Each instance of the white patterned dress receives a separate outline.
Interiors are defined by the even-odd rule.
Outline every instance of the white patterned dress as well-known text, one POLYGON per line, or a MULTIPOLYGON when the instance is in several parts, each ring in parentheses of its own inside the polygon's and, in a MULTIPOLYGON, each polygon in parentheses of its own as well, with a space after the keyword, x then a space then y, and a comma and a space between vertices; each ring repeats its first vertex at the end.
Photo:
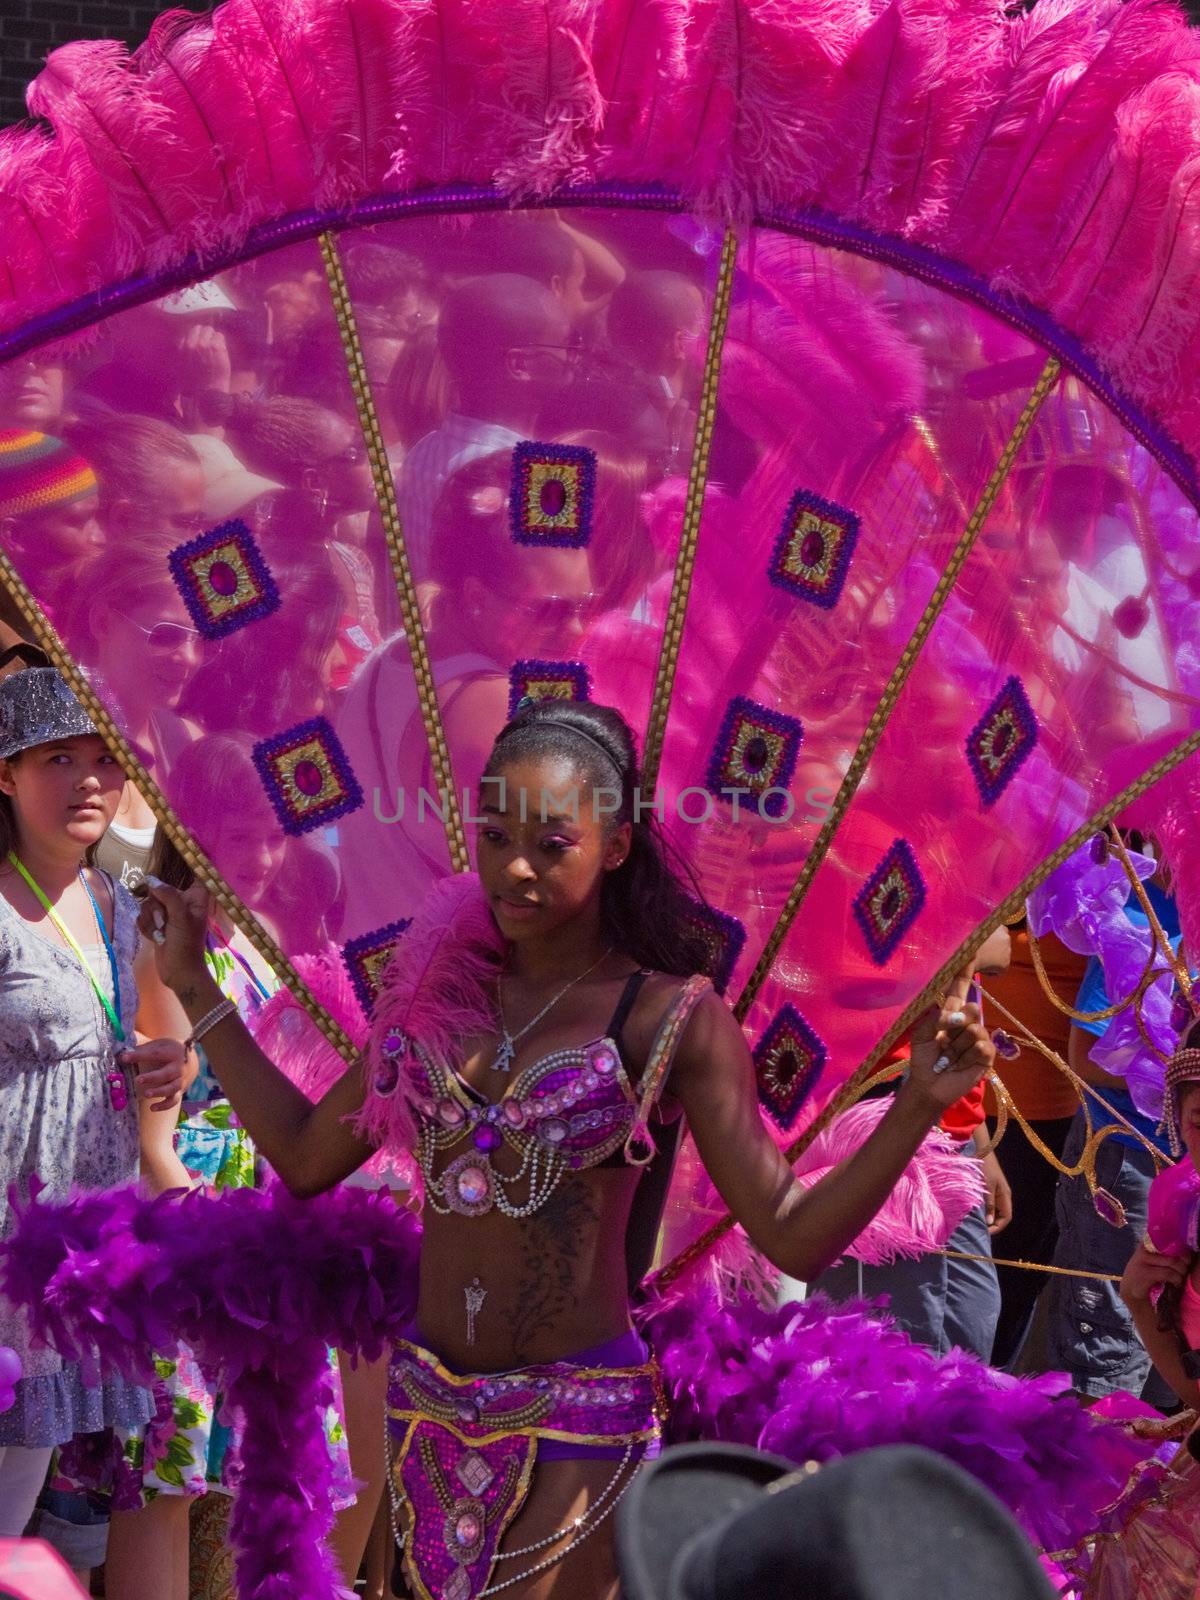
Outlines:
MULTIPOLYGON (((113 1107, 108 1081, 119 1045, 92 984, 75 954, 28 924, 0 894, 0 1238, 7 1237, 12 1223, 7 1191, 14 1182, 24 1197, 35 1174, 43 1182, 46 1201, 64 1200, 77 1190, 103 1191, 136 1181, 139 1159, 137 1108, 131 1069, 121 1069, 126 1081, 126 1105, 119 1111, 113 1107)), ((87 1375, 49 1350, 33 1347, 24 1313, 0 1296, 0 1344, 15 1348, 24 1366, 14 1406, 0 1415, 0 1446, 46 1447, 111 1426, 135 1427, 154 1415, 151 1394, 104 1367, 87 1375)), ((114 950, 118 969, 121 1021, 132 1042, 137 1001, 132 965, 138 939, 136 902, 121 885, 116 886, 114 950)), ((105 994, 113 1001, 110 964, 103 946, 82 947, 105 994)))

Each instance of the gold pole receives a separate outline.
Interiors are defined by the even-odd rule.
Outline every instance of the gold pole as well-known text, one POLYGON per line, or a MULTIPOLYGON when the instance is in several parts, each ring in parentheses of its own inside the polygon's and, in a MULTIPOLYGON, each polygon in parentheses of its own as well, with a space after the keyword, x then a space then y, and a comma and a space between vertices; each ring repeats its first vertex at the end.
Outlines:
POLYGON ((130 780, 136 784, 183 859, 293 994, 323 1034, 349 1064, 357 1060, 359 1052, 343 1030, 318 1003, 289 960, 239 898, 226 885, 190 833, 175 815, 168 801, 132 749, 13 566, 7 554, 0 552, 0 580, 34 633, 37 642, 62 673, 130 780))
POLYGON ((422 620, 400 519, 393 479, 371 390, 362 347, 341 259, 334 234, 327 231, 318 236, 329 288, 372 475, 374 489, 398 591, 405 636, 412 661, 416 690, 436 784, 444 799, 444 823, 451 864, 456 873, 470 870, 470 858, 422 620))
POLYGON ((832 809, 820 831, 787 898, 756 965, 733 1009, 739 1020, 744 1020, 768 975, 854 797, 898 699, 999 494, 1019 450, 1060 375, 1060 363, 1052 356, 1047 362, 974 509, 938 583, 879 700, 841 784, 832 809))
POLYGON ((711 317, 694 446, 680 539, 643 752, 642 775, 643 788, 652 794, 656 786, 696 558, 701 517, 708 476, 722 354, 729 319, 737 244, 732 230, 725 231, 711 317))

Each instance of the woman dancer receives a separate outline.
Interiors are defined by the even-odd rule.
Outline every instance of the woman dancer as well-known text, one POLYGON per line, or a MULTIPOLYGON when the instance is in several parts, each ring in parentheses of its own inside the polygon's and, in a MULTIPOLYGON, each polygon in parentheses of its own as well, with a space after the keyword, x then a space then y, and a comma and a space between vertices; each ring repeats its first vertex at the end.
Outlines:
POLYGON ((421 1600, 463 1600, 503 1587, 520 1600, 615 1593, 616 1574, 605 1516, 659 1435, 660 1390, 644 1344, 631 1330, 629 1285, 649 1264, 627 1245, 654 1238, 656 1205, 643 1172, 685 1115, 710 1175, 754 1243, 781 1270, 806 1281, 863 1229, 945 1108, 986 1069, 994 1056, 962 977, 915 1031, 909 1077, 870 1140, 824 1183, 804 1194, 766 1133, 743 1031, 702 974, 706 960, 688 932, 684 894, 637 804, 638 769, 631 731, 616 711, 584 704, 535 705, 518 713, 498 738, 487 766, 477 842, 479 879, 442 886, 443 914, 412 928, 378 1006, 367 1074, 351 1068, 315 1107, 255 1047, 243 1026, 224 1011, 203 960, 204 893, 154 889, 142 923, 157 939, 160 970, 193 1021, 205 1030, 206 1049, 219 1080, 258 1145, 297 1193, 319 1192, 344 1179, 379 1143, 413 1133, 425 1180, 426 1213, 416 1326, 396 1348, 389 1396, 392 1489, 403 1521, 409 1583, 421 1600), (462 903, 446 925, 445 898, 452 887, 462 903), (615 815, 592 801, 620 796, 615 815))
MULTIPOLYGON (((135 1092, 132 1045, 138 1002, 133 973, 136 906, 125 891, 85 861, 115 815, 124 780, 120 768, 59 672, 43 663, 0 681, 0 994, 3 1000, 0 1040, 0 1172, 23 1193, 36 1173, 50 1197, 65 1198, 73 1189, 102 1190, 131 1182, 138 1173, 139 1101, 148 1112, 167 1112, 184 1087, 184 1050, 177 1040, 162 1038, 138 1048, 135 1092)), ((0 1536, 20 1536, 31 1514, 53 1451, 76 1435, 145 1421, 151 1413, 150 1394, 112 1374, 65 1363, 46 1349, 31 1350, 24 1316, 0 1296, 0 1343, 16 1347, 24 1366, 14 1406, 0 1417, 0 1536)), ((0 1192, 0 1236, 7 1235, 13 1218, 4 1192, 0 1192)), ((45 662, 33 647, 17 646, 0 659, 1 667, 14 655, 45 662)))

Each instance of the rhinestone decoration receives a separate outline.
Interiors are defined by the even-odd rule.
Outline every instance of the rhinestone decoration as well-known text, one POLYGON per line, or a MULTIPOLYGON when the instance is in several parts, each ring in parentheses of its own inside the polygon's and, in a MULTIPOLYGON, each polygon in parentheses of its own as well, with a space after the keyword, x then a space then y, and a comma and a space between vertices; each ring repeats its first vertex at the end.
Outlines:
POLYGON ((522 700, 556 699, 566 701, 587 701, 590 697, 590 678, 586 666, 581 662, 523 659, 517 661, 510 670, 509 678, 510 682, 508 712, 510 718, 515 715, 522 700))
POLYGON ((840 597, 859 532, 860 520, 855 514, 803 488, 793 496, 785 514, 783 526, 768 568, 769 580, 778 587, 824 609, 832 609, 840 597))
POLYGON ((904 839, 897 839, 854 900, 853 909, 873 959, 878 965, 885 966, 925 904, 926 889, 912 849, 904 839))
POLYGON ((204 638, 217 640, 277 611, 282 602, 276 584, 245 522, 239 518, 227 522, 172 550, 168 558, 171 573, 192 619, 204 638))
POLYGON ((967 739, 966 752, 984 807, 993 805, 1014 777, 1037 743, 1038 729, 1035 715, 1020 681, 1012 675, 967 739))
POLYGON ((317 717, 254 746, 254 759, 266 790, 285 832, 295 835, 311 831, 360 808, 364 797, 334 730, 324 718, 317 717))
POLYGON ((458 1462, 455 1469, 456 1475, 468 1493, 476 1497, 482 1495, 493 1481, 495 1474, 483 1457, 475 1451, 468 1451, 458 1462))
POLYGON ((342 958, 359 1001, 365 1011, 370 1013, 377 1002, 382 975, 401 938, 411 923, 411 918, 402 918, 381 928, 348 941, 342 951, 342 958))
POLYGON ((440 1185, 446 1204, 457 1214, 469 1217, 484 1215, 492 1209, 494 1202, 494 1191, 489 1165, 486 1158, 472 1150, 451 1163, 442 1175, 440 1185))
MULTIPOLYGON (((473 1592, 473 1585, 470 1577, 464 1567, 459 1565, 446 1581, 442 1589, 442 1600, 471 1600, 473 1592)), ((457 1558, 457 1551, 453 1552, 457 1558)))
POLYGON ((717 994, 724 994, 747 938, 745 926, 737 919, 729 914, 695 900, 690 900, 687 916, 688 925, 702 940, 711 954, 710 974, 717 994))
POLYGON ((785 811, 788 797, 781 792, 761 799, 769 790, 785 791, 791 782, 804 732, 799 721, 739 696, 729 702, 706 774, 706 787, 732 806, 732 797, 721 790, 747 790, 752 797, 759 798, 763 814, 774 817, 785 811))
POLYGON ((86 711, 58 670, 52 667, 35 667, 12 673, 0 681, 0 758, 6 758, 23 750, 56 740, 96 734, 96 729, 86 711))
POLYGON ((820 1075, 828 1056, 827 1047, 797 1010, 787 1003, 773 1019, 753 1052, 760 1101, 780 1128, 785 1131, 792 1126, 801 1106, 820 1075))
POLYGON ((582 548, 590 541, 597 461, 593 450, 580 446, 522 442, 513 449, 510 515, 512 538, 517 544, 582 548))

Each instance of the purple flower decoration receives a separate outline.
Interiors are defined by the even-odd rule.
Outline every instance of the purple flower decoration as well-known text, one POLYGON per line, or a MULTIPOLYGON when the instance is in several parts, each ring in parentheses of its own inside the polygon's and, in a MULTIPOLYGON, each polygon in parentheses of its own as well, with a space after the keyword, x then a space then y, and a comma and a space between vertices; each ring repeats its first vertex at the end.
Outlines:
MULTIPOLYGON (((1130 885, 1121 860, 1109 856, 1098 862, 1093 852, 1094 841, 1090 841, 1074 853, 1028 897, 1028 911, 1031 927, 1038 938, 1050 931, 1077 954, 1097 954, 1102 927, 1128 922, 1123 913, 1130 894, 1130 885)), ((1152 859, 1130 852, 1130 859, 1140 880, 1151 878, 1157 866, 1152 859)))

